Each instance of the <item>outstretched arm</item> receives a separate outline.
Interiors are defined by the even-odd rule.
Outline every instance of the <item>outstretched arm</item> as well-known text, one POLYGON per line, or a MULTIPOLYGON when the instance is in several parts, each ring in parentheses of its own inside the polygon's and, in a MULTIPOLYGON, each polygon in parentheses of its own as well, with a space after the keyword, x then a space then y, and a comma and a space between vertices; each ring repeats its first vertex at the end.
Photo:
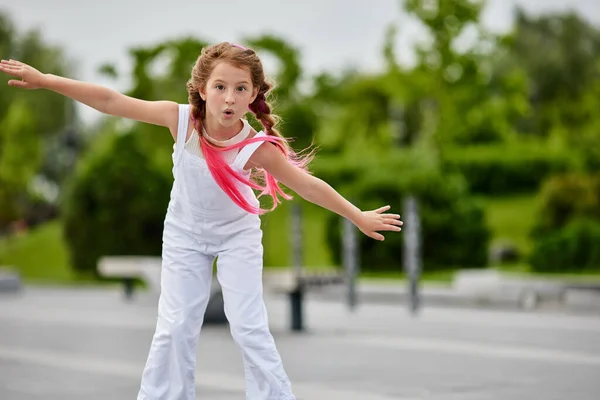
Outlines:
POLYGON ((0 60, 0 71, 21 80, 9 80, 8 85, 28 89, 48 89, 87 105, 103 113, 167 127, 176 135, 178 116, 178 106, 175 102, 167 101, 147 101, 133 98, 103 86, 49 74, 44 74, 29 65, 13 60, 0 60))
POLYGON ((384 214, 391 206, 386 206, 370 211, 362 211, 347 200, 328 184, 322 180, 305 172, 289 163, 280 151, 273 145, 263 143, 254 153, 246 166, 263 168, 275 178, 306 200, 329 210, 349 220, 354 224, 366 235, 374 239, 384 241, 384 236, 378 231, 400 231, 402 223, 398 214, 384 214))

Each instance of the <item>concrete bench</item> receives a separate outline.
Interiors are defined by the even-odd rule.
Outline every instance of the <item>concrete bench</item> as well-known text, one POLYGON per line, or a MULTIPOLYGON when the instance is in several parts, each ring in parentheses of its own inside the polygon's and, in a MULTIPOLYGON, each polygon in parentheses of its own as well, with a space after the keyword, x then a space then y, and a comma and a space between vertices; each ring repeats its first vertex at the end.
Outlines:
POLYGON ((268 270, 263 273, 263 285, 265 290, 288 296, 290 307, 290 327, 292 331, 304 331, 303 312, 304 294, 308 291, 327 286, 345 284, 347 280, 345 275, 332 269, 310 270, 303 270, 299 272, 294 268, 287 267, 283 268, 273 268, 268 270))
POLYGON ((0 266, 0 293, 5 292, 5 293, 9 292, 12 293, 19 292, 22 288, 20 276, 13 268, 6 266, 0 266))
POLYGON ((335 285, 340 285, 346 283, 346 278, 344 274, 331 269, 303 270, 300 274, 290 267, 278 267, 267 269, 263 274, 263 282, 265 289, 269 290, 275 293, 288 294, 300 290, 304 291, 316 289, 320 287, 335 285))
POLYGON ((534 309, 544 302, 563 303, 567 287, 564 283, 541 279, 521 278, 509 275, 493 269, 483 269, 481 270, 460 270, 455 273, 452 286, 457 293, 471 296, 483 303, 488 302, 512 304, 524 309, 534 309))
POLYGON ((124 289, 125 297, 130 301, 133 297, 135 280, 139 280, 145 283, 151 294, 160 295, 160 281, 161 257, 114 256, 107 256, 100 259, 97 267, 99 275, 103 277, 121 279, 124 284, 124 289))
MULTIPOLYGON (((145 283, 151 296, 157 300, 161 290, 160 286, 161 276, 161 257, 127 256, 107 256, 101 258, 98 263, 97 268, 99 274, 104 277, 121 279, 124 284, 124 290, 126 299, 131 301, 134 293, 134 284, 135 280, 139 280, 145 283)), ((204 322, 218 324, 227 322, 224 311, 224 306, 221 288, 216 278, 213 278, 208 306, 205 315, 204 322)))

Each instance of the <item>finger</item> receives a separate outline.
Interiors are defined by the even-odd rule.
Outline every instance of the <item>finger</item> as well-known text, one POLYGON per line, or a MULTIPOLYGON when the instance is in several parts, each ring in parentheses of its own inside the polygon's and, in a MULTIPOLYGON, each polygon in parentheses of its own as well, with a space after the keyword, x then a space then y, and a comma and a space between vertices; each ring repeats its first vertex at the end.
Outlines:
POLYGON ((402 217, 398 214, 382 214, 383 217, 388 218, 392 218, 399 219, 402 217))
POLYGON ((386 224, 389 224, 401 226, 403 225, 403 221, 402 221, 395 219, 385 219, 382 221, 386 224))
POLYGON ((380 228, 376 230, 381 231, 391 231, 400 232, 401 230, 402 229, 398 226, 392 225, 385 225, 380 228))
POLYGON ((20 71, 16 69, 9 69, 1 67, 0 66, 0 71, 1 71, 12 76, 19 76, 20 78, 20 71))
POLYGON ((385 239, 385 238, 382 234, 376 233, 374 231, 374 233, 370 235, 370 237, 376 240, 380 241, 384 241, 385 239))
POLYGON ((16 71, 18 70, 22 70, 22 67, 11 64, 8 64, 4 63, 0 65, 0 68, 2 68, 2 70, 12 70, 16 71))
POLYGON ((375 210, 376 213, 381 213, 390 209, 391 207, 388 205, 381 207, 375 210))
POLYGON ((22 88, 27 88, 29 87, 29 83, 27 82, 16 80, 9 80, 8 83, 9 86, 17 87, 22 88))
POLYGON ((400 221, 396 220, 382 220, 384 221, 379 221, 375 230, 388 230, 399 231, 402 224, 400 221))

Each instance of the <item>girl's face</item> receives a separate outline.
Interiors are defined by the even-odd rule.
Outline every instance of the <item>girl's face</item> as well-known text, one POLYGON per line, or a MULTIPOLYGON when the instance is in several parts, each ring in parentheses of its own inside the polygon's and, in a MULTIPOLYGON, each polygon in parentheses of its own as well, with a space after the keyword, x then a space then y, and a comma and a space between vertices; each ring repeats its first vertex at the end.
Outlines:
POLYGON ((255 100, 258 92, 258 88, 254 88, 252 84, 250 72, 246 69, 236 67, 227 62, 221 61, 213 69, 205 88, 200 90, 200 95, 206 102, 206 109, 207 117, 225 127, 231 127, 238 123, 239 119, 243 117, 248 110, 248 106, 255 100))

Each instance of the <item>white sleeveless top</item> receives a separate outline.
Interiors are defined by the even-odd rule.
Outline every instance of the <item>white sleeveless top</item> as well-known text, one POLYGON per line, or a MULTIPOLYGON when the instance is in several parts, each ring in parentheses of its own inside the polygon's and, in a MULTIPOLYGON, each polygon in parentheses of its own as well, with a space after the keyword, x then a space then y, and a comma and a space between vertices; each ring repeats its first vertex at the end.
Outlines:
MULTIPOLYGON (((234 137, 226 140, 218 140, 211 137, 202 126, 202 134, 208 141, 218 146, 224 147, 242 142, 244 140, 250 135, 251 127, 247 120, 242 119, 243 127, 234 137)), ((189 139, 185 143, 185 150, 198 157, 203 158, 199 137, 197 130, 193 129, 189 139)), ((222 153, 222 154, 227 163, 231 164, 239 152, 239 149, 236 149, 222 153)))
MULTIPOLYGON (((258 215, 250 214, 241 208, 218 186, 209 170, 205 160, 200 156, 185 149, 190 105, 180 105, 177 137, 173 153, 173 173, 174 179, 168 211, 168 215, 183 221, 190 221, 197 224, 204 223, 207 219, 225 221, 234 221, 246 215, 254 220, 253 224, 259 222, 258 215)), ((259 141, 247 144, 233 155, 230 164, 231 168, 249 178, 250 172, 243 169, 252 155, 263 142, 259 141)), ((242 194, 253 206, 258 207, 259 203, 253 190, 247 185, 237 182, 242 194)), ((264 132, 259 131, 255 137, 267 136, 264 132)), ((187 143, 197 142, 192 136, 187 143)))

